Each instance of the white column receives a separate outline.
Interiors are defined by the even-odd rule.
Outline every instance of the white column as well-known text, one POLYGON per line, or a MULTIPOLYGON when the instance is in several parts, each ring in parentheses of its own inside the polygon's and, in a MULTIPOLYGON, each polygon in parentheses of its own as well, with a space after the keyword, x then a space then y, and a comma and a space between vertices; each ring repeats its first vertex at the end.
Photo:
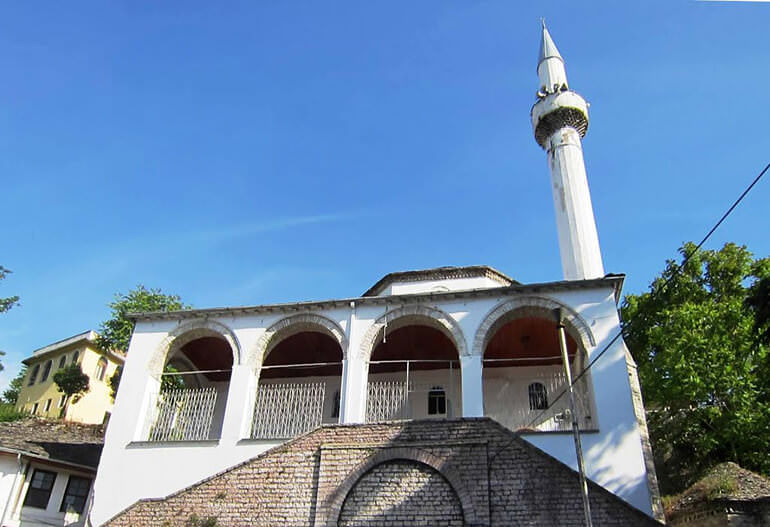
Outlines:
POLYGON ((256 388, 256 377, 250 366, 239 364, 232 368, 220 440, 220 444, 229 444, 233 445, 241 439, 248 437, 250 432, 251 418, 256 388))
POLYGON ((461 359, 462 399, 463 417, 484 417, 483 394, 482 371, 482 358, 480 355, 462 356, 461 359))
POLYGON ((553 194, 564 279, 569 280, 587 279, 603 277, 604 271, 591 199, 587 179, 580 135, 574 128, 564 127, 551 135, 547 144, 547 149, 553 189, 553 194))

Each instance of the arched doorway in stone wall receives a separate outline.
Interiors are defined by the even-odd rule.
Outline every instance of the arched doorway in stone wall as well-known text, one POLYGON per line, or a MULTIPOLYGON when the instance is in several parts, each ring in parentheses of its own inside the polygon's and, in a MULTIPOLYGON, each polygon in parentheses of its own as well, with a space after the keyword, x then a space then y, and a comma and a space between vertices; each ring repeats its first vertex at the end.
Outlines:
POLYGON ((340 511, 337 525, 341 527, 363 526, 372 527, 383 527, 402 524, 459 527, 465 525, 461 503, 455 491, 447 480, 435 469, 425 464, 405 459, 394 459, 375 466, 358 479, 347 495, 340 511))

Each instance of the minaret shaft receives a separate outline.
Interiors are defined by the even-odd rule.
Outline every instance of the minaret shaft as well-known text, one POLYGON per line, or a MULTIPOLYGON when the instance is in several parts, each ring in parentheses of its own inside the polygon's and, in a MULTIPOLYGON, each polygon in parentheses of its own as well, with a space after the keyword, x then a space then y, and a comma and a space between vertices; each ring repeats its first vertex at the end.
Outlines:
POLYGON ((552 134, 547 143, 547 148, 563 273, 565 280, 574 280, 596 278, 604 276, 604 271, 583 156, 581 139, 579 134, 574 128, 564 127, 552 134))
POLYGON ((596 226, 586 173, 581 140, 587 130, 589 120, 587 103, 580 95, 569 89, 564 62, 547 29, 543 26, 538 72, 540 84, 539 99, 532 109, 532 120, 536 140, 546 151, 548 156, 564 280, 577 280, 604 277, 604 271, 596 226))

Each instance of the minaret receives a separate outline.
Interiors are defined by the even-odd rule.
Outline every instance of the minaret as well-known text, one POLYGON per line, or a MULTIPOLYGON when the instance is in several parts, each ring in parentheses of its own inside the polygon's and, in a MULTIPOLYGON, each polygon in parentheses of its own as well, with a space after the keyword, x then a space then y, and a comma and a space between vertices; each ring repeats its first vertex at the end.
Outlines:
POLYGON ((569 89, 564 62, 543 21, 541 45, 537 70, 540 86, 537 96, 539 100, 532 108, 531 116, 537 143, 547 151, 550 170, 564 280, 590 279, 605 276, 583 157, 581 138, 585 135, 588 125, 588 104, 580 95, 569 89))

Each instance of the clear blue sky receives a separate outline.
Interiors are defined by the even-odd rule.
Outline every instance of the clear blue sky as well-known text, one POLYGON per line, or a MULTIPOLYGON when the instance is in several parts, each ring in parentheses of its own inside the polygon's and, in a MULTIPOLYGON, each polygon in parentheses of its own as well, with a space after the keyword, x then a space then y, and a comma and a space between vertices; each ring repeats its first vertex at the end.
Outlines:
MULTIPOLYGON (((584 149, 606 271, 628 273, 625 292, 642 292, 684 240, 699 239, 769 159, 770 3, 672 1, 538 2, 421 0, 406 2, 6 2, 0 5, 0 207, 3 217, 0 263, 15 272, 0 284, 0 296, 21 295, 21 305, 0 317, 0 350, 6 351, 0 387, 16 373, 20 360, 38 347, 100 325, 113 294, 142 284, 178 294, 195 308, 357 296, 387 272, 447 265, 488 264, 523 282, 559 280, 561 272, 546 158, 533 138, 528 113, 534 101, 540 19, 543 15, 566 61, 571 85, 591 102, 592 119, 584 149)), ((769 228, 770 178, 762 183, 711 240, 712 249, 730 240, 745 244, 758 256, 770 255, 769 228)))

